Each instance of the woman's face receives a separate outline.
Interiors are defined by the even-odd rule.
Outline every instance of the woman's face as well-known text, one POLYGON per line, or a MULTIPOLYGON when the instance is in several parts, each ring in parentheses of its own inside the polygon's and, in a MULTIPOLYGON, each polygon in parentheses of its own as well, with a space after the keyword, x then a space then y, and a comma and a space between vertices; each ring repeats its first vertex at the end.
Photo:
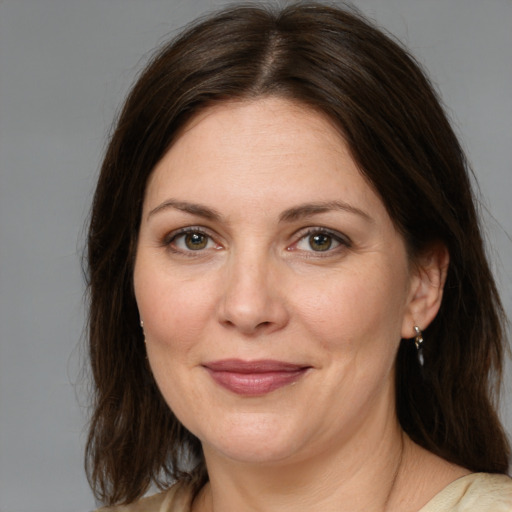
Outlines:
POLYGON ((321 114, 281 99, 270 98, 247 102, 233 102, 214 107, 195 117, 157 165, 147 184, 134 275, 136 297, 146 336, 148 358, 157 383, 167 403, 184 425, 201 440, 206 453, 241 461, 270 463, 296 460, 341 446, 356 436, 366 436, 395 420, 393 377, 395 355, 401 337, 412 337, 414 321, 411 305, 417 280, 409 263, 403 239, 396 230, 381 200, 361 175, 336 129, 321 114))

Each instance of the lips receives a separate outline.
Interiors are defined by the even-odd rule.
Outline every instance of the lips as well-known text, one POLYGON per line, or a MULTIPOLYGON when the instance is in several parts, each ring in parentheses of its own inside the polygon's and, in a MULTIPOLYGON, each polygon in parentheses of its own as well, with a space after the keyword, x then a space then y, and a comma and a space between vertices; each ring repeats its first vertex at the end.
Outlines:
POLYGON ((240 395, 253 396, 263 395, 296 382, 305 374, 310 367, 291 363, 269 360, 248 361, 233 359, 210 362, 203 365, 215 382, 226 389, 232 392, 240 395))

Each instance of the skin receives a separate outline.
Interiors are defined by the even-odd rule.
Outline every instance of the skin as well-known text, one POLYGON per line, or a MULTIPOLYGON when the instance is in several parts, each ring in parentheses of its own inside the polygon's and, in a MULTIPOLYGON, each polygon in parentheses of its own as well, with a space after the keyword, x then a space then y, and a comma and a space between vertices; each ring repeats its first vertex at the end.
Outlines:
POLYGON ((244 102, 230 102, 206 110, 190 122, 153 171, 147 184, 134 273, 135 293, 146 336, 148 356, 154 376, 167 403, 182 422, 202 443, 211 480, 194 504, 195 510, 233 511, 254 510, 337 510, 417 510, 451 480, 466 473, 419 448, 404 435, 396 419, 394 396, 394 362, 400 339, 414 337, 414 324, 426 328, 439 309, 448 260, 446 249, 435 246, 413 263, 380 198, 361 175, 338 131, 323 115, 276 97, 244 102), (308 370, 294 383, 257 396, 239 395, 217 384, 203 365, 207 362, 234 358, 249 361, 269 359, 307 366, 308 370))

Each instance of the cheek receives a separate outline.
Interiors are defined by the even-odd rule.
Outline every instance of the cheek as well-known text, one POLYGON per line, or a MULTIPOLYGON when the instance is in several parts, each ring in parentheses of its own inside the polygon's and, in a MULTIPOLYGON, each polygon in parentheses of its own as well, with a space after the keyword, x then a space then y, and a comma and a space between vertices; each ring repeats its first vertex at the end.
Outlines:
POLYGON ((198 339, 205 325, 213 315, 213 297, 211 288, 205 280, 198 282, 180 279, 176 276, 161 272, 144 271, 147 266, 140 269, 136 266, 134 277, 136 298, 140 314, 144 320, 146 336, 150 344, 163 345, 168 345, 169 349, 175 348, 176 350, 184 348, 198 339))
POLYGON ((299 316, 310 331, 314 331, 316 339, 320 339, 326 350, 358 351, 367 346, 375 348, 376 343, 394 347, 399 342, 407 288, 403 273, 397 272, 390 266, 385 267, 366 265, 359 271, 355 269, 349 273, 328 276, 323 280, 315 280, 314 286, 309 283, 304 283, 296 290, 296 307, 301 312, 299 316))
POLYGON ((197 369, 197 354, 204 336, 206 323, 212 316, 211 302, 204 286, 181 280, 174 276, 170 276, 163 272, 152 272, 147 270, 155 267, 148 265, 135 269, 134 277, 135 293, 140 315, 144 322, 147 354, 155 381, 168 405, 181 420, 188 418, 188 412, 192 405, 199 407, 203 399, 198 389, 191 385, 193 374, 197 369))

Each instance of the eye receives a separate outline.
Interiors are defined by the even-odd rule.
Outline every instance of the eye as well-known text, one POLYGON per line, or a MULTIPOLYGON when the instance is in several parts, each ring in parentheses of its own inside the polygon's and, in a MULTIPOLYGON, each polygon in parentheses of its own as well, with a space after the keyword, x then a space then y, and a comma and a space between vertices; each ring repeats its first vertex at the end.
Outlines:
POLYGON ((312 250, 321 252, 326 251, 339 244, 330 234, 324 233, 315 233, 317 234, 312 234, 307 237, 307 242, 309 246, 312 250))
POLYGON ((208 237, 202 233, 196 232, 194 233, 188 233, 181 236, 183 243, 187 249, 194 250, 200 250, 206 248, 208 244, 208 237))
POLYGON ((294 244, 288 250, 296 250, 321 253, 333 251, 341 246, 350 246, 349 241, 343 235, 323 229, 314 229, 307 232, 294 244))
POLYGON ((186 228, 172 234, 167 239, 165 244, 175 251, 180 252, 200 251, 219 247, 209 235, 196 228, 186 228))

